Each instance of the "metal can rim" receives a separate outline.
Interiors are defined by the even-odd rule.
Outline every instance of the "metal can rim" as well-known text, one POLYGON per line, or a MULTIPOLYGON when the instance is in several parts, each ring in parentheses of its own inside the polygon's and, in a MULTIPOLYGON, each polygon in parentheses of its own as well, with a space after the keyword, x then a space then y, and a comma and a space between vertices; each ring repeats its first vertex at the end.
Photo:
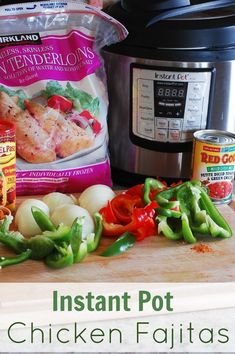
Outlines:
POLYGON ((207 129, 203 130, 199 130, 195 132, 194 133, 193 135, 196 140, 210 144, 217 145, 226 145, 235 144, 235 134, 231 132, 220 130, 210 129, 207 129), (217 135, 222 135, 224 136, 233 139, 229 142, 217 142, 208 140, 200 137, 200 135, 204 134, 206 133, 212 135, 212 134, 217 135))

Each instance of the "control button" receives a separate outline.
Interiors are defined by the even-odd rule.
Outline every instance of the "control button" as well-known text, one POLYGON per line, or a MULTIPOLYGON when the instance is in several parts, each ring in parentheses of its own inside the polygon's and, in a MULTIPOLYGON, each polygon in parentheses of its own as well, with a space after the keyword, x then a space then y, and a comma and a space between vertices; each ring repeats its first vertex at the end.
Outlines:
POLYGON ((198 113, 199 112, 199 108, 198 105, 191 105, 188 107, 188 111, 194 113, 198 113))
POLYGON ((166 130, 157 129, 156 132, 156 139, 157 141, 166 142, 168 137, 168 131, 166 130))
POLYGON ((174 103, 166 103, 166 106, 169 107, 174 107, 175 106, 174 103))
POLYGON ((201 91, 202 85, 198 83, 194 83, 193 87, 192 88, 193 91, 198 93, 199 92, 201 91))
POLYGON ((139 90, 146 93, 152 93, 153 91, 153 82, 154 81, 150 80, 139 79, 138 82, 138 90, 139 90))
POLYGON ((174 142, 179 141, 180 139, 180 131, 178 130, 169 130, 169 141, 174 142))
POLYGON ((138 128, 138 133, 146 137, 152 138, 153 140, 154 136, 154 124, 150 123, 152 122, 147 122, 139 121, 138 128))
POLYGON ((177 107, 181 107, 182 105, 182 103, 175 103, 174 106, 177 107))
POLYGON ((166 106, 166 103, 165 102, 159 101, 158 104, 160 106, 166 106))
POLYGON ((153 122, 154 118, 153 110, 148 110, 140 109, 138 112, 138 118, 141 120, 152 120, 153 122))
POLYGON ((181 120, 179 119, 171 119, 169 122, 169 128, 172 129, 180 129, 181 127, 181 120))
POLYGON ((166 128, 167 130, 168 126, 168 120, 165 118, 158 118, 156 121, 157 128, 166 128))

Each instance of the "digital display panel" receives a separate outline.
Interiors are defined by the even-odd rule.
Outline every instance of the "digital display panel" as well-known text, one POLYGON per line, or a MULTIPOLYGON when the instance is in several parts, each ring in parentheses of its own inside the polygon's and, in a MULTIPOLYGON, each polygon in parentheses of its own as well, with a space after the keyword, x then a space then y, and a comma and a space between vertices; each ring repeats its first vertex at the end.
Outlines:
POLYGON ((164 81, 154 80, 154 97, 155 117, 178 118, 183 118, 184 116, 185 103, 186 99, 188 84, 187 82, 164 81))
POLYGON ((157 97, 161 97, 180 98, 184 98, 185 96, 185 88, 163 87, 157 87, 156 95, 157 97))

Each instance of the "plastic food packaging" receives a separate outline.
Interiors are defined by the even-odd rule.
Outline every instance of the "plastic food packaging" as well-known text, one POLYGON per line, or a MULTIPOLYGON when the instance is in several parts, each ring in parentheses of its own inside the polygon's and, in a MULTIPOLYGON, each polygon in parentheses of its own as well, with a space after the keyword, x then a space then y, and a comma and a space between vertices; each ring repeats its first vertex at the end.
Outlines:
POLYGON ((39 193, 44 194, 52 191, 69 192, 78 192, 95 183, 111 185, 110 168, 107 150, 108 133, 107 128, 107 115, 108 99, 104 66, 99 52, 102 47, 123 40, 127 34, 126 29, 118 22, 97 8, 78 1, 39 1, 4 6, 0 6, 0 117, 16 124, 17 176, 17 195, 23 195, 39 193))

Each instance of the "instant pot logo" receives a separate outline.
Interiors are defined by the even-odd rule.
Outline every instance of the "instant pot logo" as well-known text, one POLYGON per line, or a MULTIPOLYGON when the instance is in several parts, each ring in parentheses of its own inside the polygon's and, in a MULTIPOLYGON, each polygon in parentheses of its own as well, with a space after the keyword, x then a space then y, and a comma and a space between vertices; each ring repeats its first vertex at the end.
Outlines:
POLYGON ((167 72, 161 73, 155 72, 155 78, 161 80, 166 80, 183 81, 188 81, 189 77, 189 74, 185 73, 171 73, 167 72))
POLYGON ((8 35, 4 35, 0 36, 0 47, 11 46, 20 45, 37 44, 41 44, 41 39, 39 33, 32 33, 28 34, 24 34, 8 35))

